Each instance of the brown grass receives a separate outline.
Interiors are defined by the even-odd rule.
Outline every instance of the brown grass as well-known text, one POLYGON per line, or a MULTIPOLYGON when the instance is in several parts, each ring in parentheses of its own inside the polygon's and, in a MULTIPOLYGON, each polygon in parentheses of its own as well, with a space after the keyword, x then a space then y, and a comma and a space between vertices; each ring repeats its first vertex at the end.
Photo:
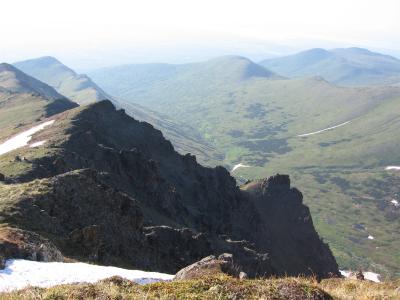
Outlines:
POLYGON ((114 277, 92 284, 61 285, 47 289, 37 288, 30 288, 6 294, 0 294, 0 299, 8 300, 25 299, 57 300, 90 299, 138 299, 142 300, 149 299, 204 299, 208 300, 215 299, 283 299, 298 300, 309 299, 322 300, 326 299, 355 300, 379 300, 400 299, 400 280, 382 283, 344 279, 327 279, 319 283, 312 278, 278 278, 247 280, 240 280, 224 275, 219 275, 198 279, 155 283, 142 286, 119 277, 114 277))
POLYGON ((345 279, 330 279, 324 280, 318 286, 335 298, 333 299, 350 300, 367 300, 371 299, 378 300, 383 299, 387 300, 392 299, 400 299, 400 280, 391 281, 379 283, 368 281, 364 281, 345 279))
POLYGON ((315 282, 295 278, 260 280, 241 280, 232 278, 225 275, 219 275, 220 276, 207 277, 199 279, 156 283, 141 286, 126 280, 116 277, 101 281, 95 284, 60 285, 49 289, 31 288, 7 294, 0 295, 0 298, 5 300, 26 299, 98 299, 201 299, 273 299, 280 299, 301 300, 306 299, 315 300, 332 299, 329 295, 316 286, 315 282))

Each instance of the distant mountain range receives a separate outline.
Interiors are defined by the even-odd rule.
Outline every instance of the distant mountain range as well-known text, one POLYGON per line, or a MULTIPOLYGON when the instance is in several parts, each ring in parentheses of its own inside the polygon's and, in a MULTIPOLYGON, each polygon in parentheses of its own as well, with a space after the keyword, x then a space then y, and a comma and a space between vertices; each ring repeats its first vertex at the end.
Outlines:
POLYGON ((284 76, 292 78, 308 76, 320 76, 329 81, 335 84, 347 86, 355 86, 374 85, 391 84, 400 82, 400 60, 394 57, 373 52, 366 49, 358 48, 347 48, 328 50, 316 48, 288 56, 264 60, 259 63, 267 68, 284 76))
MULTIPOLYGON (((126 65, 107 68, 92 71, 89 75, 102 85, 104 89, 113 92, 115 96, 125 99, 130 101, 133 94, 143 92, 145 98, 145 93, 153 89, 158 89, 161 85, 167 88, 173 84, 177 85, 182 84, 184 89, 189 87, 188 81, 192 82, 190 87, 195 94, 197 87, 200 87, 199 93, 206 92, 202 89, 207 86, 211 89, 219 85, 240 83, 242 81, 253 78, 262 78, 272 80, 284 78, 272 72, 253 62, 246 58, 238 56, 226 56, 200 63, 196 63, 176 65, 168 64, 144 64, 126 65)), ((141 99, 138 103, 144 103, 148 104, 155 99, 150 97, 141 99)), ((162 99, 157 99, 156 102, 163 101, 168 101, 167 96, 162 99)), ((179 93, 181 89, 175 88, 173 92, 179 93)))

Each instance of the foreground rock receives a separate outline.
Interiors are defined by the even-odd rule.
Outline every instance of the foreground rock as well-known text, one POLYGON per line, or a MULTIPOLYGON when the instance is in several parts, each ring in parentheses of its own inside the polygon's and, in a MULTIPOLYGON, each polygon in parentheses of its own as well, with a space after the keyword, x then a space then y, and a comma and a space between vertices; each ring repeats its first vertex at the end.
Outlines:
POLYGON ((241 276, 242 278, 246 276, 245 273, 240 271, 239 266, 235 266, 234 263, 233 256, 230 254, 223 254, 218 257, 212 255, 204 258, 197 262, 191 265, 184 268, 177 273, 174 278, 176 280, 187 280, 199 278, 221 274, 227 274, 232 276, 237 277, 241 276))
POLYGON ((198 164, 194 156, 178 154, 160 132, 147 123, 139 122, 129 117, 122 111, 116 111, 110 102, 104 101, 85 107, 77 108, 58 115, 54 124, 42 131, 37 139, 46 140, 45 151, 36 149, 14 154, 27 157, 26 161, 4 161, 5 170, 22 170, 18 173, 5 174, 12 184, 0 185, 3 207, 0 211, 0 221, 30 234, 36 233, 53 244, 64 256, 96 263, 174 274, 181 269, 209 255, 218 256, 223 253, 233 253, 237 267, 250 277, 273 275, 313 275, 324 277, 339 273, 337 264, 328 246, 321 241, 314 228, 309 210, 303 203, 300 191, 291 187, 289 177, 284 174, 249 183, 239 189, 227 170, 221 167, 205 168, 198 164))

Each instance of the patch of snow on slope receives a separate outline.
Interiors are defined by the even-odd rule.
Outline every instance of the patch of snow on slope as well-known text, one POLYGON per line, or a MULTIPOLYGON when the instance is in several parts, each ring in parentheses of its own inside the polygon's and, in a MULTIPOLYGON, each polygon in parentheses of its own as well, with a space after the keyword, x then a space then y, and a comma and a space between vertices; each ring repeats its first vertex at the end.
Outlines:
POLYGON ((370 234, 367 238, 371 240, 374 240, 374 237, 371 235, 370 234))
POLYGON ((346 277, 347 279, 351 274, 352 272, 351 271, 343 270, 339 270, 342 276, 346 277))
POLYGON ((384 169, 387 170, 400 170, 400 166, 388 166, 384 169))
POLYGON ((399 206, 399 202, 397 200, 393 199, 392 201, 391 199, 391 203, 395 206, 397 206, 395 207, 399 206))
POLYGON ((380 274, 379 274, 372 272, 363 272, 363 274, 365 278, 366 279, 376 282, 381 282, 380 278, 380 274))
POLYGON ((241 168, 248 168, 252 166, 245 165, 241 163, 238 163, 240 164, 236 164, 232 169, 231 172, 234 172, 236 169, 241 168))
POLYGON ((83 263, 40 262, 18 259, 13 260, 7 260, 5 269, 0 270, 0 292, 9 291, 23 288, 28 286, 43 287, 49 287, 62 284, 79 283, 85 282, 88 283, 94 283, 100 280, 115 276, 120 276, 124 278, 140 284, 145 284, 160 281, 172 280, 174 276, 168 274, 135 270, 129 270, 120 268, 100 266, 83 263))
POLYGON ((2 155, 6 153, 28 145, 28 144, 32 137, 32 135, 42 130, 46 127, 54 123, 54 120, 50 120, 34 127, 19 134, 9 139, 0 145, 0 155, 2 155))
POLYGON ((32 148, 38 147, 45 144, 46 141, 44 140, 42 141, 40 141, 30 144, 29 147, 32 148))
MULTIPOLYGON (((363 272, 364 278, 371 281, 377 282, 381 282, 380 278, 380 274, 372 272, 363 272)), ((340 270, 341 275, 347 278, 355 276, 356 275, 352 272, 347 270, 340 270)))
POLYGON ((349 124, 352 121, 348 121, 343 123, 330 127, 317 131, 309 133, 301 134, 297 136, 299 137, 304 137, 308 136, 313 135, 327 131, 332 130, 345 125, 349 124))

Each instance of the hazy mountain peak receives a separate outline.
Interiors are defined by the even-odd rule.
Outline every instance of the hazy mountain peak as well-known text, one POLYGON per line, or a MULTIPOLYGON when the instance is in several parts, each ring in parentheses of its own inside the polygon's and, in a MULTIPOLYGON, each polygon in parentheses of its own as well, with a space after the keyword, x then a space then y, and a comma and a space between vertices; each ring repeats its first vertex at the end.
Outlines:
POLYGON ((11 65, 3 62, 0 66, 0 87, 10 92, 17 93, 29 93, 41 95, 45 98, 50 99, 61 99, 66 98, 51 87, 44 83, 26 74, 15 67, 11 65))
POLYGON ((97 101, 111 98, 87 76, 83 74, 78 74, 55 58, 50 56, 45 56, 34 59, 27 60, 15 63, 14 65, 30 75, 48 84, 53 87, 59 92, 79 104, 85 104, 97 101))
POLYGON ((213 59, 209 60, 209 62, 219 62, 228 61, 233 62, 235 61, 240 62, 240 61, 249 63, 253 63, 251 60, 243 56, 237 55, 225 55, 223 56, 217 57, 213 59))
POLYGON ((213 73, 221 78, 227 78, 235 80, 245 80, 254 77, 265 77, 272 78, 274 77, 279 78, 280 76, 262 66, 255 63, 249 59, 245 57, 241 56, 230 55, 216 58, 208 61, 204 63, 197 64, 202 72, 206 69, 211 73, 213 73))
POLYGON ((340 48, 329 50, 316 48, 301 52, 296 54, 274 59, 264 60, 260 64, 278 73, 291 78, 297 77, 322 76, 330 82, 340 85, 359 86, 388 84, 400 81, 400 60, 390 56, 374 52, 367 49, 355 47, 349 48, 340 48))
POLYGON ((7 71, 13 71, 17 69, 11 65, 7 63, 0 63, 0 72, 7 71))
POLYGON ((329 54, 329 51, 323 48, 311 48, 313 49, 306 50, 302 52, 299 53, 302 54, 311 54, 316 55, 321 54, 319 55, 324 54, 329 54))
POLYGON ((373 53, 373 52, 367 49, 358 47, 350 47, 348 48, 339 48, 339 50, 341 50, 357 53, 366 53, 370 54, 373 53))
POLYGON ((34 59, 30 59, 22 62, 25 62, 23 63, 29 62, 39 64, 62 64, 59 60, 52 56, 42 56, 44 57, 39 57, 34 59))

